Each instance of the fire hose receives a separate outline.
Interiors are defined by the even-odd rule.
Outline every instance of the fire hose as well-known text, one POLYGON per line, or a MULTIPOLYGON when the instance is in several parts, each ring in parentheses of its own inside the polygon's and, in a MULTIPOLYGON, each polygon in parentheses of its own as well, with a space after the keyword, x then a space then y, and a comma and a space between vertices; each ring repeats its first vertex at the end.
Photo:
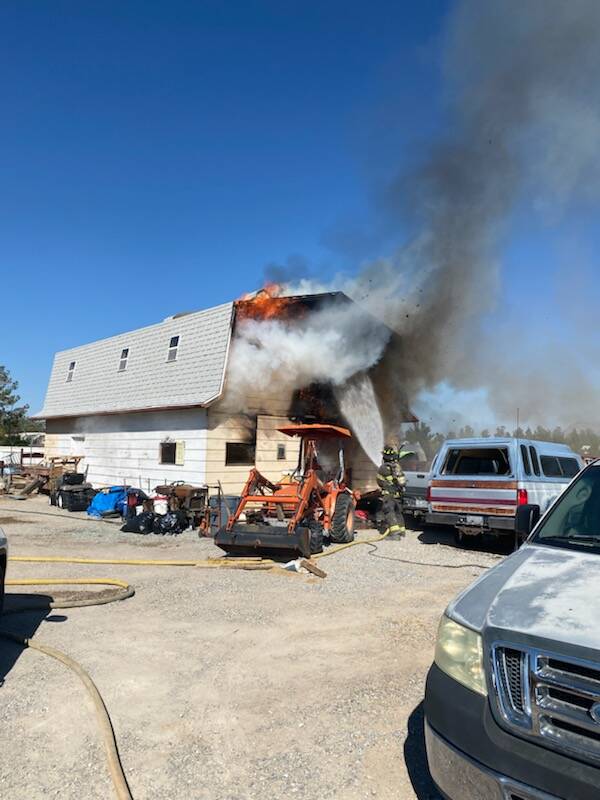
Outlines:
MULTIPOLYGON (((62 651, 11 632, 0 629, 0 637, 11 641, 25 648, 31 649, 57 660, 73 671, 80 679, 91 697, 102 737, 110 775, 118 800, 133 800, 123 769, 111 720, 102 696, 88 672, 78 662, 62 651)), ((121 580, 105 578, 32 578, 28 579, 11 579, 6 581, 7 586, 103 585, 116 587, 115 591, 108 595, 77 600, 52 601, 4 613, 22 613, 38 609, 76 608, 107 604, 132 597, 135 593, 133 587, 121 580)), ((123 564, 139 566, 190 566, 202 568, 233 569, 271 569, 274 562, 265 563, 259 559, 236 559, 235 563, 222 559, 199 561, 172 561, 141 559, 97 559, 70 557, 11 556, 8 560, 16 562, 98 564, 123 564)))
MULTIPOLYGON (((92 699, 101 732, 111 778, 118 800, 132 800, 132 796, 124 773, 111 720, 101 695, 88 672, 76 661, 61 651, 47 645, 41 644, 8 631, 0 630, 0 637, 10 640, 26 648, 33 649, 62 663, 74 672, 81 680, 92 699)), ((148 566, 191 567, 210 569, 270 570, 278 563, 270 559, 254 558, 226 558, 199 560, 117 559, 51 556, 12 556, 8 559, 13 562, 148 566)), ((80 600, 54 601, 13 611, 8 613, 21 613, 35 609, 75 608, 106 604, 126 599, 133 596, 135 592, 132 586, 123 581, 106 578, 68 578, 62 579, 35 578, 31 579, 13 579, 5 581, 7 586, 93 585, 116 586, 116 591, 108 595, 80 600)), ((376 537, 344 543, 311 557, 317 559, 336 554, 354 546, 368 545, 376 549, 376 543, 386 539, 388 533, 376 537)), ((456 568, 471 567, 483 567, 483 565, 451 565, 456 568)), ((410 563, 426 565, 425 562, 412 562, 401 559, 393 559, 410 563)), ((431 564, 428 566, 449 566, 431 564)))

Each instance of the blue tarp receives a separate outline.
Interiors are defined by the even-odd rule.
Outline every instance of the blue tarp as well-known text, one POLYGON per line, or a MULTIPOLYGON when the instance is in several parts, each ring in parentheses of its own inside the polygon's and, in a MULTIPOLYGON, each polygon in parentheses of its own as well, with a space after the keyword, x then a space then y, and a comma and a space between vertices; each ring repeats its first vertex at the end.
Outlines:
POLYGON ((94 517, 101 517, 108 513, 116 511, 122 513, 127 501, 127 489, 121 486, 113 486, 96 494, 87 510, 87 514, 94 517))

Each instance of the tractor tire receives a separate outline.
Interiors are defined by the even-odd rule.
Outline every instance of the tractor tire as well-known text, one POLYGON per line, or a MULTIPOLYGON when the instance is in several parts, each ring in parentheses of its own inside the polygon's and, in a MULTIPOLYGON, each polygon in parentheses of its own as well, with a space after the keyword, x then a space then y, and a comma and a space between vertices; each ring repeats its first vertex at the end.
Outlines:
POLYGON ((324 538, 323 529, 323 525, 319 522, 314 521, 309 525, 310 533, 310 549, 311 555, 317 554, 323 552, 323 542, 324 538))
POLYGON ((355 506, 353 497, 345 492, 338 495, 331 523, 330 536, 331 540, 336 543, 348 543, 354 541, 354 510, 355 506))

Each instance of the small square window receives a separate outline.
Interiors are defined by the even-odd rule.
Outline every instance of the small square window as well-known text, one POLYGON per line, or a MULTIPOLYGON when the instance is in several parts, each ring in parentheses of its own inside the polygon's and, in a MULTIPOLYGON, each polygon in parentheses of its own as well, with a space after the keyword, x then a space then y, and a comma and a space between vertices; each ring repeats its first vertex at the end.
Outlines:
POLYGON ((254 466, 255 460, 255 443, 226 442, 226 454, 225 463, 229 466, 254 466))
POLYGON ((160 445, 160 455, 159 464, 176 464, 176 448, 177 450, 176 442, 162 442, 160 445))
POLYGON ((67 375, 66 382, 72 382, 76 363, 75 361, 71 362, 70 362, 67 375))
POLYGON ((177 354, 179 342, 179 335, 170 338, 167 360, 169 362, 175 361, 177 358, 177 354))
POLYGON ((285 460, 286 458, 286 452, 285 445, 283 444, 278 444, 277 447, 277 460, 285 460))
POLYGON ((122 349, 119 364, 119 372, 126 370, 129 353, 129 348, 122 349))

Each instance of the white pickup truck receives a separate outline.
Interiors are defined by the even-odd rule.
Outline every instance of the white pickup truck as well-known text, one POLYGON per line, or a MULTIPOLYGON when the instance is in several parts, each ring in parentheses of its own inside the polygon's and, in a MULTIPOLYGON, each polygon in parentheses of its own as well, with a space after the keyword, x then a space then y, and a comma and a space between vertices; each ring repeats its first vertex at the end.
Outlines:
POLYGON ((527 504, 537 504, 543 513, 583 467, 583 460, 565 444, 508 438, 477 438, 446 441, 435 457, 427 480, 428 486, 427 496, 428 506, 424 519, 427 523, 453 526, 458 540, 462 542, 465 537, 487 533, 515 535, 515 517, 518 507, 527 504))
POLYGON ((537 503, 519 506, 516 516, 517 530, 528 541, 517 551, 486 573, 450 603, 440 623, 434 663, 429 673, 425 699, 425 732, 429 765, 435 783, 447 800, 597 800, 600 796, 600 626, 600 462, 595 462, 579 475, 539 521, 541 510, 537 503))

